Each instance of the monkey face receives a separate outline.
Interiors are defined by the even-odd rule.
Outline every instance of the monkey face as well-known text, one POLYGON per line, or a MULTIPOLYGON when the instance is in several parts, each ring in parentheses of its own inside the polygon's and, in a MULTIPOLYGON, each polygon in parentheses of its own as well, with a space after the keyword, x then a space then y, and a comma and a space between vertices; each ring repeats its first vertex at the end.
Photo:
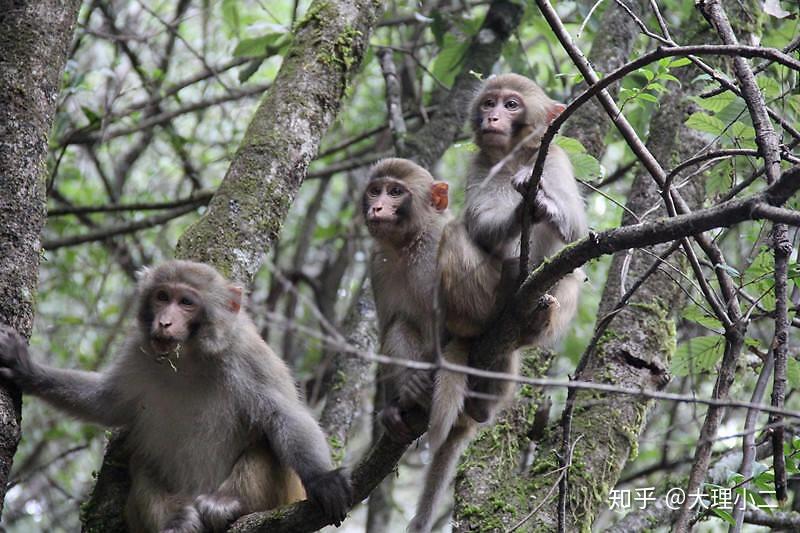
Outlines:
POLYGON ((376 238, 389 235, 401 230, 404 223, 408 218, 411 210, 412 202, 412 195, 408 188, 401 181, 388 177, 379 177, 370 181, 364 194, 362 208, 364 217, 369 231, 376 238))
POLYGON ((525 123, 526 111, 523 97, 515 91, 503 89, 499 90, 488 90, 477 100, 476 119, 476 133, 480 147, 500 149, 506 151, 510 149, 511 141, 517 132, 525 123))
POLYGON ((151 310, 148 314, 150 319, 149 330, 151 345, 156 354, 161 355, 175 351, 179 345, 188 341, 202 311, 201 300, 198 291, 187 285, 179 283, 156 285, 151 292, 146 305, 151 310))

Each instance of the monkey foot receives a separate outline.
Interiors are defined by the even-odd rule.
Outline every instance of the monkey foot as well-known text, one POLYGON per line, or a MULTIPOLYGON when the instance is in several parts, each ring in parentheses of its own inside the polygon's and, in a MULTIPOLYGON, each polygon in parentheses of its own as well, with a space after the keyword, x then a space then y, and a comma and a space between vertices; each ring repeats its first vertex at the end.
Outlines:
POLYGON ((464 412, 472 419, 479 423, 483 423, 489 420, 491 413, 488 405, 483 401, 473 398, 466 398, 464 405, 464 412))
POLYGON ((403 418, 401 409, 395 405, 389 405, 380 411, 379 418, 389 438, 398 443, 409 443, 414 441, 418 436, 410 426, 406 422, 403 418))
POLYGON ((540 298, 538 303, 541 308, 546 309, 552 309, 554 310, 560 308, 560 304, 557 299, 553 296, 549 294, 545 294, 540 298))

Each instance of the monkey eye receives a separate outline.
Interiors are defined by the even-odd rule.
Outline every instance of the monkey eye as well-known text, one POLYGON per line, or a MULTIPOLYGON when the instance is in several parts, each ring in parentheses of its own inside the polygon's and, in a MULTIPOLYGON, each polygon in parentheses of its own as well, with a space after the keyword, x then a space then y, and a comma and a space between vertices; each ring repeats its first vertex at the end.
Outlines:
POLYGON ((405 192, 402 188, 398 186, 390 187, 389 194, 394 197, 398 197, 400 196, 405 192))
POLYGON ((378 187, 371 187, 367 190, 367 194, 372 197, 377 197, 380 193, 380 188, 378 187))
POLYGON ((519 108, 520 107, 519 103, 515 100, 510 100, 505 103, 505 107, 510 110, 515 110, 519 108))
POLYGON ((164 302, 169 301, 169 296, 166 291, 161 290, 156 293, 156 299, 159 301, 164 302))
POLYGON ((492 99, 486 99, 485 101, 484 99, 483 106, 485 108, 491 108, 495 106, 496 104, 494 100, 492 99))
POLYGON ((180 300, 180 304, 187 307, 192 306, 194 305, 194 301, 191 299, 187 297, 182 297, 180 300))

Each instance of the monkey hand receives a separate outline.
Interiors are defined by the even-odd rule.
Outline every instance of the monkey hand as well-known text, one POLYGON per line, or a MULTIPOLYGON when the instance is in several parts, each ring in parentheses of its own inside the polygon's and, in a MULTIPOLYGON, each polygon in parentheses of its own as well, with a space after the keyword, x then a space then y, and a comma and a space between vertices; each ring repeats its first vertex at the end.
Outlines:
POLYGON ((401 407, 406 407, 410 408, 416 405, 429 409, 431 405, 434 385, 434 376, 432 371, 426 370, 417 370, 419 371, 408 372, 400 391, 400 399, 399 403, 401 407))
POLYGON ((511 178, 511 183, 515 190, 521 194, 525 194, 532 173, 533 167, 525 165, 521 167, 511 178))
POLYGON ((379 415, 380 420, 386 431, 390 439, 398 443, 411 443, 418 437, 406 422, 403 417, 403 410, 401 406, 393 403, 382 409, 379 415))
POLYGON ((36 364, 31 360, 25 339, 21 336, 13 329, 8 326, 0 324, 0 378, 11 381, 20 387, 23 391, 28 389, 36 373, 36 364))
POLYGON ((309 499, 320 507, 327 518, 338 527, 345 518, 352 504, 353 492, 349 475, 344 469, 341 468, 325 472, 303 482, 309 499))

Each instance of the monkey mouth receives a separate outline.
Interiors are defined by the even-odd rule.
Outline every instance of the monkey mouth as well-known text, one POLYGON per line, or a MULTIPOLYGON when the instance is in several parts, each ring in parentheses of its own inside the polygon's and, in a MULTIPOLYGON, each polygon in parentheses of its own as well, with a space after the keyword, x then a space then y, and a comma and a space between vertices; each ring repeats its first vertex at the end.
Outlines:
POLYGON ((153 349, 157 355, 166 355, 175 352, 180 344, 178 339, 170 337, 152 337, 150 342, 153 349))
POLYGON ((482 134, 485 135, 497 135, 506 136, 506 134, 503 130, 495 128, 485 128, 483 129, 482 130, 482 134))

